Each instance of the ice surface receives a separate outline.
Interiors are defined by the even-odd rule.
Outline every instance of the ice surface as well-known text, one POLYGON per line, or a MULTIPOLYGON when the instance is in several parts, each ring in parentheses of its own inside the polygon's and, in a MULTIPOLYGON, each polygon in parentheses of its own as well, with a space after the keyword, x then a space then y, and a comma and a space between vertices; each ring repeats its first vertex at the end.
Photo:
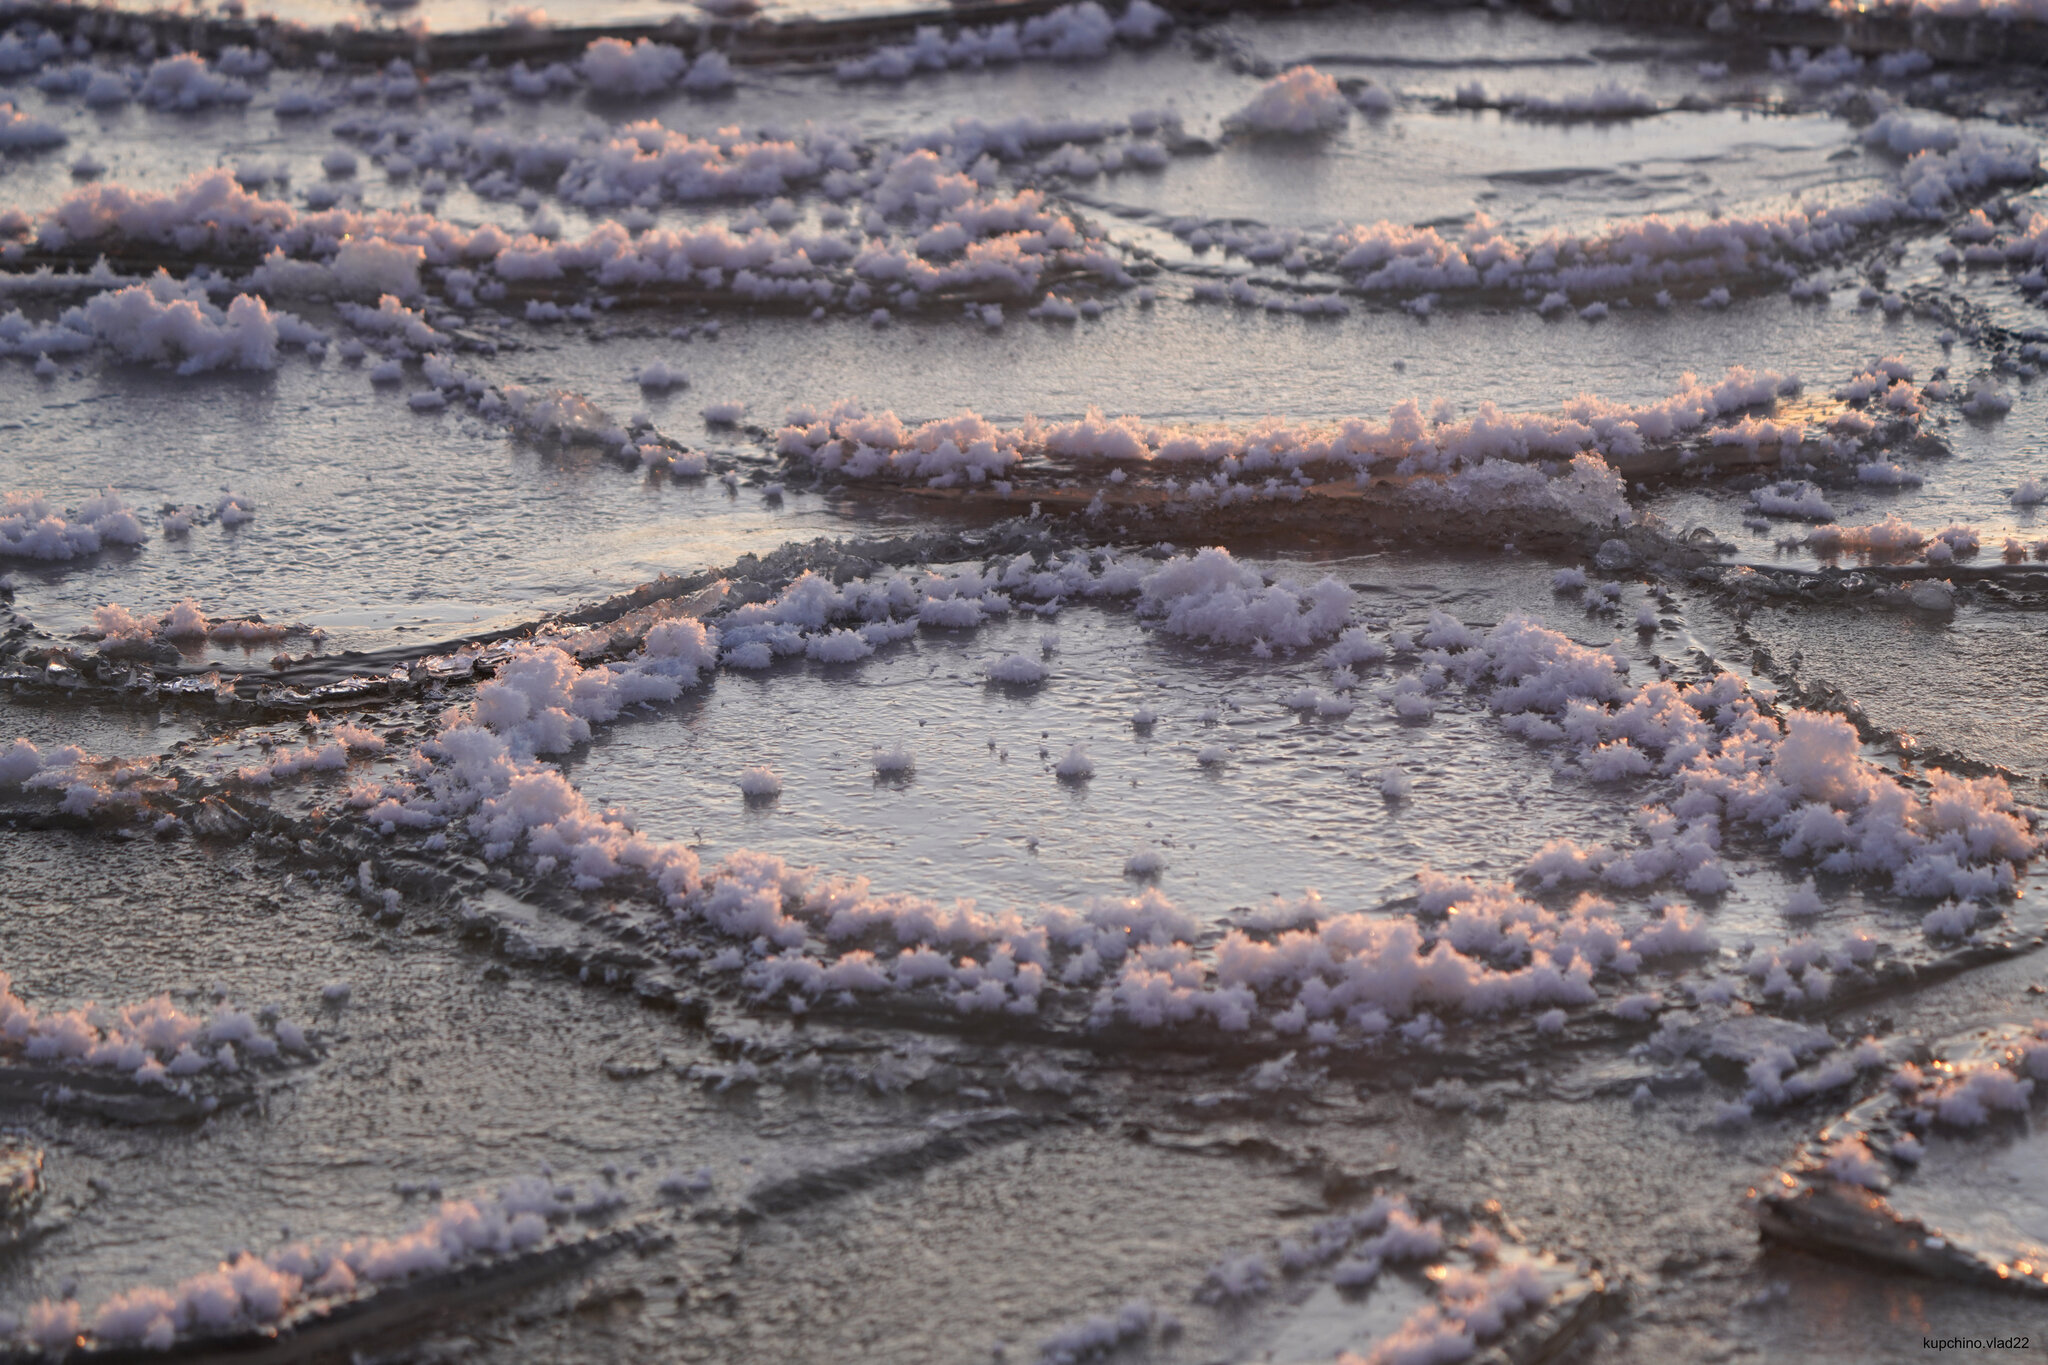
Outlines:
POLYGON ((1181 15, 1145 3, 947 16, 860 5, 490 13, 459 0, 394 11, 286 0, 284 29, 221 15, 10 14, 0 25, 0 495, 0 802, 10 907, 0 1117, 45 1155, 43 1208, 7 1237, 0 1337, 122 1351, 271 1329, 354 1351, 356 1311, 437 1352, 500 1359, 1542 1359, 1577 1345, 1644 1358, 1878 1358, 1893 1332, 2016 1324, 1998 1289, 1765 1250, 1734 1214, 1748 1189, 1827 1191, 1768 1225, 1819 1245, 1885 1200, 1919 1271, 2036 1261, 2042 1237, 2023 1129, 2046 1081, 2025 988, 2041 935, 2039 659, 2043 213, 2031 12, 1719 9, 1691 33, 1500 9, 1181 15))

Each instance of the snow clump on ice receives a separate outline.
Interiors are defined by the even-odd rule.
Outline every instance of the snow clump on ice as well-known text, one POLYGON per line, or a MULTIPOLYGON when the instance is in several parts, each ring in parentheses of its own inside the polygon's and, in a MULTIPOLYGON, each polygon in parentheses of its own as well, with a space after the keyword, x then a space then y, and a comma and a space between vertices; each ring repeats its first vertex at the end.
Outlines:
POLYGON ((21 1000, 12 990, 10 976, 0 971, 0 1048, 25 1060, 123 1072, 137 1082, 177 1090, 188 1078, 207 1072, 234 1073, 251 1059, 273 1059, 283 1050, 307 1051, 302 1030, 286 1022, 273 1022, 265 1033, 255 1017, 223 1001, 210 1016, 194 1015, 178 1008, 167 993, 123 1007, 86 1006, 78 1009, 42 1010, 21 1000))
POLYGON ((18 109, 10 102, 0 101, 0 152, 16 152, 38 150, 63 144, 69 139, 60 127, 45 120, 37 119, 18 109))
POLYGON ((743 770, 738 779, 738 784, 744 796, 750 800, 763 799, 780 795, 783 789, 782 779, 770 769, 764 766, 753 766, 743 770))
POLYGON ((600 38, 589 44, 578 64, 582 74, 598 95, 641 96, 651 94, 672 86, 689 66, 689 59, 679 48, 641 38, 631 44, 616 38, 600 38))
POLYGON ((1047 668, 1039 661, 1022 654, 1010 654, 987 665, 986 674, 991 682, 1021 686, 1035 685, 1044 681, 1049 675, 1047 668))
POLYGON ((1344 124, 1352 107, 1334 78, 1307 65, 1294 68, 1264 84, 1256 97, 1230 117, 1228 125, 1250 131, 1302 135, 1331 130, 1344 124))
POLYGON ((1190 556, 1174 557, 1145 579, 1141 587, 1140 613, 1161 616, 1163 628, 1176 634, 1228 644, 1301 648, 1336 635, 1346 624, 1355 599, 1351 589, 1327 576, 1305 591, 1288 581, 1267 585, 1257 571, 1236 562, 1225 549, 1209 548, 1190 556))
POLYGON ((0 557, 60 561, 94 554, 107 545, 140 545, 148 538, 135 509, 110 488, 68 512, 38 493, 16 491, 0 495, 0 557))

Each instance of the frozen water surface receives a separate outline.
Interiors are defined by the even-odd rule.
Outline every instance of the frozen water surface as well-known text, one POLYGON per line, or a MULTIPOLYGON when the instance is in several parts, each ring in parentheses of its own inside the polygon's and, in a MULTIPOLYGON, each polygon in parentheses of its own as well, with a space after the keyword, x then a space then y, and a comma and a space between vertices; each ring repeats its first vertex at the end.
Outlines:
POLYGON ((1919 1359, 1923 1339, 2027 1336, 2039 1313, 2041 1210, 2041 614, 2048 604, 2048 429, 2031 388, 2048 360, 2038 23, 1729 7, 1647 28, 1615 7, 1172 12, 1143 3, 926 14, 898 4, 394 8, 299 0, 269 16, 0 10, 0 1247, 0 1355, 25 1360, 280 1349, 401 1360, 1357 1361, 1919 1359))
MULTIPOLYGON (((1563 831, 1593 832, 1627 816, 1628 804, 1552 770, 1547 756, 1498 733, 1483 714, 1448 704, 1425 724, 1405 721, 1372 694, 1397 676, 1380 668, 1354 693, 1331 693, 1327 672, 1306 660, 1258 662, 1139 628, 1127 613, 1077 606, 1047 621, 1031 616, 961 635, 934 629, 862 666, 793 662, 718 690, 670 721, 623 725, 578 768, 592 799, 641 811, 648 831, 701 842, 706 858, 748 845, 869 879, 882 890, 1028 906, 1121 892, 1140 879, 1214 916, 1315 890, 1348 909, 1399 897, 1417 865, 1498 875, 1563 831), (988 680, 989 664, 1016 652, 1044 658, 1048 679, 1028 688, 988 680), (743 800, 737 774, 751 764, 766 764, 786 779, 773 801, 743 800), (876 774, 870 750, 901 743, 911 750, 915 770, 905 778, 876 774), (1088 780, 1062 779, 1055 764, 1078 742, 1095 762, 1088 780), (1160 871, 1126 878, 1125 864, 1149 849, 1164 860, 1160 871), (1387 799, 1380 789, 1387 768, 1408 775, 1409 795, 1387 799), (1270 832, 1250 848, 1235 833, 1249 820, 1270 832)), ((1449 564, 1425 601, 1471 602, 1477 589, 1456 586, 1471 570, 1449 564)), ((1316 565, 1314 569, 1372 576, 1382 563, 1316 565)), ((1548 603, 1547 570, 1533 599, 1548 603)))

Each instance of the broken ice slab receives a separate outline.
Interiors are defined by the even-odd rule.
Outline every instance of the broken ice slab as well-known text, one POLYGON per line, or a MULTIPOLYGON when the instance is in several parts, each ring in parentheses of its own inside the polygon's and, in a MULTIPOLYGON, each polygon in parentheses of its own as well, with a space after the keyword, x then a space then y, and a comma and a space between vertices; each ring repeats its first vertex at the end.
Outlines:
POLYGON ((1490 1218, 1421 1217, 1401 1195, 1381 1194, 1365 1208, 1327 1219, 1277 1247, 1278 1276, 1263 1255, 1227 1256, 1212 1270, 1196 1298, 1221 1310, 1230 1357, 1286 1365, 1323 1365, 1327 1362, 1478 1359, 1506 1363, 1551 1360, 1600 1317, 1609 1296, 1603 1277, 1501 1235, 1514 1227, 1489 1204, 1490 1218))
MULTIPOLYGON (((1516 1250, 1503 1252, 1490 1272, 1450 1260, 1428 1268, 1421 1285, 1403 1276, 1382 1273, 1360 1301, 1352 1302, 1334 1285, 1321 1285, 1281 1327, 1262 1358, 1276 1365, 1320 1365, 1331 1361, 1421 1358, 1401 1353, 1403 1346, 1424 1349, 1423 1342, 1450 1344, 1473 1338, 1486 1349, 1472 1358, 1512 1365, 1553 1359, 1599 1317, 1607 1299, 1604 1283, 1598 1274, 1583 1274, 1543 1254, 1532 1255, 1516 1250), (1505 1312, 1497 1336, 1486 1332, 1493 1312, 1505 1312)), ((1450 1353, 1427 1358, 1450 1359, 1450 1353)))
MULTIPOLYGON (((409 1274, 404 1269, 335 1273, 344 1257, 295 1247, 277 1258, 330 1262, 323 1276, 303 1289, 305 1297, 294 1306, 302 1281, 296 1273, 277 1283, 289 1286, 267 1321, 246 1296, 241 1307, 217 1323, 185 1318, 181 1328, 171 1313, 177 1302, 169 1292, 142 1291, 105 1305, 89 1319, 73 1303, 39 1304, 28 1316, 27 1339, 0 1339, 0 1365, 52 1360, 217 1359, 225 1355, 256 1361, 358 1358, 364 1347, 401 1342, 416 1333, 422 1322, 490 1308, 623 1248, 658 1246, 668 1235, 644 1218, 593 1230, 563 1230, 533 1244, 449 1255, 444 1244, 436 1247, 449 1264, 409 1274)), ((212 1278, 224 1284, 238 1271, 247 1281, 252 1260, 245 1257, 212 1278)), ((452 1208, 456 1218, 477 1213, 466 1204, 452 1208)))
POLYGON ((2039 1081, 2048 1080, 2048 1025, 1987 1027, 1937 1044, 1932 1062, 1897 1067, 1888 1087, 1824 1126, 1798 1157, 1752 1198, 1764 1234, 1792 1242, 1879 1259, 1930 1275, 2048 1296, 2048 1136, 2031 1119, 2042 1108, 2039 1081))
POLYGON ((561 618, 563 624, 588 624, 588 628, 564 636, 559 644, 580 659, 596 658, 609 651, 623 654, 640 643, 652 627, 666 620, 703 618, 722 606, 735 585, 722 576, 693 591, 681 591, 672 596, 654 596, 675 580, 663 579, 617 599, 561 618), (610 609, 617 605, 626 609, 616 614, 610 609))

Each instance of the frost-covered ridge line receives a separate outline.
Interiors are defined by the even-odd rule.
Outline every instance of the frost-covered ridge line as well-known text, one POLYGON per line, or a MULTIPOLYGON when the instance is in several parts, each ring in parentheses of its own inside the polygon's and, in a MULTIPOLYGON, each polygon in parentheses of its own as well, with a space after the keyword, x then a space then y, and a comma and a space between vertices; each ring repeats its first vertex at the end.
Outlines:
MULTIPOLYGON (((63 793, 56 809, 74 817, 100 816, 116 821, 140 818, 152 812, 148 797, 175 789, 177 782, 163 775, 157 759, 112 760, 94 756, 77 744, 43 750, 23 736, 0 752, 0 792, 13 788, 26 792, 53 791, 63 793)), ((271 747, 264 760, 217 774, 222 781, 263 789, 308 772, 342 772, 355 759, 384 753, 386 738, 366 727, 342 719, 323 728, 310 715, 304 727, 309 743, 295 750, 288 742, 271 747)), ((222 685, 217 674, 208 674, 195 690, 213 700, 222 700, 222 685)), ((157 834, 167 834, 180 827, 178 815, 158 814, 150 825, 157 834)), ((232 683, 224 691, 232 696, 232 683)))
MULTIPOLYGON (((972 411, 917 424, 853 400, 792 406, 773 435, 775 451, 826 481, 855 480, 964 491, 1097 517, 1106 511, 1189 517, 1244 504, 1407 505, 1428 517, 1417 526, 1477 526, 1471 518, 1512 511, 1537 535, 1551 515, 1585 533, 1634 520, 1620 478, 1702 477, 1718 471, 1783 470, 1787 476, 1752 492, 1750 524, 1761 529, 1775 516, 1824 523, 1791 542, 1828 559, 1848 552, 1896 564, 1918 560, 1943 571, 1979 553, 1985 542, 1974 526, 1915 529, 1894 516, 1871 527, 1840 527, 1821 487, 1917 484, 1919 476, 1885 457, 1940 406, 1977 420, 1995 420, 2012 405, 2007 391, 1986 375, 1958 384, 1943 366, 1923 384, 1899 356, 1885 356, 1822 396, 1805 397, 1797 378, 1737 366, 1715 383, 1687 374, 1666 399, 1630 405, 1583 393, 1552 412, 1506 412, 1490 401, 1463 417, 1446 400, 1401 402, 1383 420, 1188 425, 1088 410, 1081 418, 999 425, 972 411)), ((2014 564, 2032 552, 2024 541, 2007 539, 2001 554, 2014 564)), ((2024 509, 2041 490, 2023 480, 2010 499, 2024 509)))
MULTIPOLYGON (((183 375, 223 369, 270 370, 277 366, 281 345, 296 344, 315 354, 323 352, 327 336, 292 313, 272 310, 260 296, 237 292, 225 308, 213 304, 206 281, 196 276, 177 281, 161 270, 144 282, 100 292, 47 323, 29 320, 19 309, 0 316, 0 354, 35 359, 38 374, 55 374, 54 356, 80 354, 102 344, 122 359, 172 368, 183 375)), ((221 521, 231 525, 237 520, 221 508, 221 521)))
MULTIPOLYGON (((1044 127, 1026 119, 1015 127, 959 126, 941 142, 865 163, 846 142, 821 132, 793 140, 696 139, 649 123, 629 127, 607 144, 567 143, 554 163, 565 195, 590 207, 621 206, 640 200, 775 196, 820 181, 830 203, 822 231, 780 230, 756 213, 737 230, 722 223, 663 230, 614 220, 579 241, 453 223, 425 212, 300 209, 243 188, 226 169, 203 173, 165 193, 98 184, 78 191, 33 224, 20 214, 0 215, 0 237, 32 234, 0 248, 0 263, 107 253, 257 267, 241 288, 276 297, 419 298, 426 268, 458 307, 571 288, 616 296, 681 294, 868 315, 876 307, 917 308, 929 297, 1032 298, 1044 287, 1078 277, 1119 289, 1135 282, 1118 254, 1028 187, 1006 195, 994 189, 999 157, 1115 130, 1106 125, 1044 127)), ((518 185, 510 171, 557 155, 543 141, 507 133, 495 152, 479 150, 470 172, 483 193, 518 185)), ((0 347, 21 356, 79 348, 11 313, 0 319, 0 347)), ((86 310, 140 297, 132 286, 87 301, 86 310)), ((68 331, 92 335, 97 317, 67 314, 68 331)), ((234 363, 260 366, 269 353, 244 350, 234 363)), ((1164 154, 1142 139, 1118 155, 1164 154)), ((537 321, 562 316, 552 305, 527 308, 537 321)), ((769 214, 786 228, 798 218, 793 208, 769 214)), ((177 296, 204 310, 204 296, 189 290, 177 296)), ((227 311, 262 307, 236 298, 227 311)), ((173 286, 153 283, 160 303, 173 286)))
MULTIPOLYGON (((1961 212, 1998 186, 2033 183, 2040 177, 2039 148, 2034 139, 2013 130, 1975 128, 1944 118, 1891 112, 1866 137, 1902 158, 1896 185, 1856 204, 1694 220, 1653 215, 1587 233, 1558 229, 1526 241, 1507 234, 1482 214, 1460 233, 1381 220, 1324 236, 1296 229, 1244 228, 1185 217, 1168 224, 1172 233, 1200 251, 1217 246, 1256 265, 1335 273, 1348 293, 1402 299, 1423 312, 1438 298, 1511 299, 1549 314, 1619 297, 1669 308, 1682 295, 1711 305, 1728 301, 1714 290, 1757 280, 1798 287, 1800 298, 1813 297, 1807 276, 1884 230, 1925 229, 1961 212)), ((1236 295, 1221 285, 1208 286, 1208 296, 1264 307, 1265 297, 1241 280, 1236 295)), ((2004 249, 2013 262, 2030 258, 2031 218, 2004 249)))
MULTIPOLYGON (((720 657, 741 668, 800 653, 837 660, 840 641, 873 649, 871 636, 833 621, 923 603, 911 625, 952 626, 952 603, 981 618, 990 600, 957 578, 891 606, 891 592, 804 577, 774 602, 741 608, 717 633, 687 620, 655 626, 646 653, 587 670, 552 645, 525 646, 420 751, 409 777, 366 786, 349 799, 373 826, 430 831, 429 848, 473 838, 492 862, 512 858, 591 890, 624 876, 645 877, 665 902, 676 959, 730 978, 750 999, 798 1011, 909 992, 965 1013, 1037 1015, 1047 998, 1080 996, 1095 1027, 1258 1029, 1323 1045, 1405 1031, 1419 1039, 1446 1017, 1581 1009, 1624 989, 1646 958, 1711 952, 1714 939, 1675 901, 1631 931, 1595 893, 1558 912, 1505 885, 1423 875, 1416 919, 1329 913, 1312 902, 1296 927, 1271 934, 1232 929, 1208 949, 1194 919, 1154 890, 1026 919, 871 891, 749 851, 706 871, 687 847, 653 841, 591 808, 544 755, 569 750, 635 698, 669 696, 720 657)), ((1408 647, 1425 649, 1412 694, 1424 697, 1457 681, 1485 696, 1506 727, 1534 744, 1557 745, 1590 782, 1657 782, 1633 848, 1546 846, 1523 869, 1531 886, 1588 882, 1631 893, 1670 883, 1709 899, 1729 885, 1718 855, 1724 832, 1777 840, 1781 855, 1841 875, 1887 879, 1900 895, 1987 902, 2009 894, 2040 842, 2000 781, 1932 774, 1924 797, 1862 758, 1847 722, 1804 712, 1768 717, 1733 674, 1687 688, 1663 680, 1632 686, 1614 652, 1587 649, 1520 617, 1482 636, 1441 615, 1408 647)), ((1287 627, 1324 640, 1342 623, 1341 588, 1273 601, 1237 582, 1221 552, 1176 562, 1145 578, 1075 560, 1036 591, 1082 596, 1095 581, 1165 603, 1167 626, 1256 649, 1287 627)), ((1334 673, 1383 661, 1391 648, 1355 626, 1337 634, 1328 656, 1334 673)), ((1868 960, 1848 953, 1842 971, 1868 960)))
POLYGON ((22 1000, 14 991, 11 976, 0 971, 0 1062, 11 1065, 40 1064, 63 1069, 96 1070, 125 1074, 137 1084, 191 1096, 193 1079, 230 1074, 292 1054, 310 1056, 314 1050, 304 1030, 271 1007, 252 1014, 223 1001, 209 1017, 187 1013, 165 993, 138 1003, 111 1008, 92 1003, 72 1009, 40 1009, 22 1000))
POLYGON ((1119 45, 1141 48, 1159 39, 1173 24, 1171 13, 1148 0, 1130 0, 1115 17, 1094 0, 1080 0, 1019 21, 1008 20, 984 27, 961 25, 951 37, 939 25, 921 24, 907 44, 882 46, 866 56, 841 61, 834 70, 841 81, 903 80, 917 73, 966 67, 973 69, 1028 60, 1083 61, 1105 58, 1119 45))
MULTIPOLYGON (((430 286, 463 308, 524 299, 534 321, 565 315, 548 294, 589 295, 566 312, 588 317, 594 300, 681 295, 886 318, 940 301, 975 303, 969 321, 1000 323, 999 300, 1034 301, 1037 315, 1070 318, 1101 304, 1059 294, 1130 290, 1153 265, 1131 261, 1058 208, 1032 181, 1164 166, 1183 137, 1177 117, 1144 111, 1121 120, 1021 117, 996 124, 968 119, 879 148, 846 131, 819 127, 681 133, 649 120, 561 135, 470 123, 430 114, 358 112, 335 129, 366 144, 391 173, 461 181, 486 198, 510 197, 540 177, 566 202, 617 217, 575 241, 544 211, 521 233, 455 224, 428 211, 343 209, 333 184, 316 186, 307 208, 265 198, 221 168, 159 193, 100 183, 79 189, 39 218, 0 213, 0 260, 18 265, 112 253, 170 262, 258 267, 242 287, 262 295, 416 299, 430 286), (735 198, 771 201, 729 223, 659 230, 650 207, 735 198), (816 229, 800 229, 795 197, 816 191, 827 202, 816 229)), ((1854 206, 1698 221, 1649 217, 1588 234, 1559 230, 1530 241, 1511 239, 1482 217, 1460 234, 1381 221, 1322 237, 1289 229, 1245 229, 1176 218, 1169 228, 1198 250, 1219 245, 1255 264, 1332 274, 1345 282, 1339 293, 1272 294, 1247 281, 1195 283, 1192 297, 1330 313, 1347 311, 1347 292, 1425 310, 1439 297, 1507 298, 1548 313, 1633 300, 1669 306, 1678 293, 1724 303, 1728 285, 1760 278, 1788 283, 1812 297, 1810 274, 1880 230, 1937 224, 1997 186, 2036 179, 2039 150, 2020 135, 1891 111, 1865 137, 1904 158, 1897 186, 1854 206)), ((1249 127, 1318 126, 1351 107, 1352 98, 1310 82, 1244 112, 1249 127)), ((0 347, 13 354, 60 353, 69 343, 10 315, 0 321, 0 347)), ((2030 264, 2036 233, 2022 208, 2006 242, 1993 233, 1968 249, 2030 264)), ((136 318, 106 317, 115 331, 155 323, 133 287, 113 293, 136 318)), ((256 336, 227 363, 262 368, 269 356, 256 336)), ((156 340, 123 349, 133 359, 161 359, 171 347, 156 340)), ((262 318, 208 317, 234 331, 262 333, 262 318)))
MULTIPOLYGON (((1020 5, 952 6, 943 25, 927 14, 885 12, 819 22, 766 15, 768 22, 734 23, 717 3, 701 18, 675 16, 662 23, 572 24, 534 13, 476 32, 344 24, 320 28, 226 11, 193 15, 173 9, 136 7, 102 11, 36 0, 13 0, 3 17, 28 20, 58 42, 64 33, 99 50, 137 49, 145 54, 188 47, 217 56, 241 49, 268 64, 299 67, 324 51, 354 65, 422 61, 422 71, 461 68, 482 57, 567 66, 594 41, 672 43, 693 54, 716 49, 742 65, 839 60, 854 79, 897 79, 915 72, 1020 59, 1091 60, 1116 44, 1142 45, 1163 36, 1176 18, 1193 25, 1210 17, 1210 11, 1141 2, 1125 8, 1036 0, 1020 5)), ((2037 32, 2048 17, 2041 0, 1890 0, 1871 7, 1831 1, 1791 7, 1733 0, 1707 28, 1761 43, 1814 43, 1818 26, 1835 19, 1862 51, 1911 53, 1925 48, 1946 62, 2024 61, 2041 55, 2037 32), (1910 32, 1897 27, 1897 18, 1920 20, 1910 32)), ((1572 16, 1590 22, 1639 20, 1640 11, 1623 0, 1578 0, 1572 16)), ((1560 17, 1550 4, 1523 0, 1550 23, 1560 17)))
POLYGON ((1686 374, 1670 398, 1640 405, 1616 403, 1585 393, 1564 404, 1560 413, 1509 413, 1486 401, 1472 418, 1458 419, 1447 402, 1437 401, 1428 411, 1414 398, 1396 405, 1383 423, 1357 417, 1338 423, 1292 423, 1272 418, 1250 426, 1189 426, 1155 423, 1130 415, 1110 419, 1092 407, 1080 420, 1045 422, 1032 418, 1015 428, 1000 428, 972 411, 911 427, 889 411, 871 412, 855 400, 791 408, 775 436, 778 453, 803 460, 822 472, 853 478, 891 477, 945 488, 963 483, 996 485, 1031 455, 1067 462, 1103 462, 1112 486, 1135 474, 1181 473, 1188 498, 1219 497, 1228 487, 1255 489, 1264 475, 1298 486, 1311 471, 1330 476, 1382 471, 1399 476, 1448 473, 1497 461, 1568 460, 1588 452, 1607 457, 1640 456, 1653 446, 1703 437, 1727 444, 1797 448, 1808 436, 1805 426, 1757 415, 1801 389, 1797 378, 1735 366, 1717 383, 1686 374))
POLYGON ((625 1213, 628 1195, 608 1181, 528 1176, 472 1196, 444 1200, 432 1216, 398 1235, 294 1242, 261 1256, 245 1251, 167 1288, 145 1284, 108 1297, 88 1312, 76 1298, 43 1298, 5 1326, 3 1338, 53 1358, 130 1358, 134 1352, 231 1347, 347 1325, 353 1313, 379 1306, 379 1295, 462 1272, 573 1264, 631 1241, 645 1232, 646 1215, 637 1221, 625 1213))
POLYGON ((111 653, 145 653, 158 644, 208 640, 216 643, 253 645, 280 641, 297 634, 321 641, 326 633, 297 624, 264 621, 259 618, 232 618, 208 617, 195 599, 186 598, 161 614, 137 615, 115 602, 95 608, 93 621, 104 651, 111 653))

